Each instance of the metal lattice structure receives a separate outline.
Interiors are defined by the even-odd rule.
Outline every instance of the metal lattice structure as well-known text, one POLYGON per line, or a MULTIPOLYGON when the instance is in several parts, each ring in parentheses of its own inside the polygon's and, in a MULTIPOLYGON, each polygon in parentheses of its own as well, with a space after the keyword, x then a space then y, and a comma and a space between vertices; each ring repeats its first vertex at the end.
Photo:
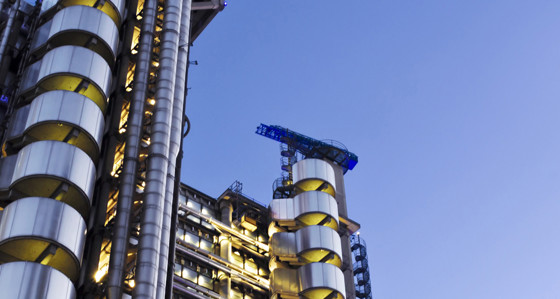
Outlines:
POLYGON ((255 133, 288 145, 292 147, 306 158, 310 158, 327 159, 341 166, 345 172, 354 168, 358 162, 358 157, 353 153, 347 150, 341 143, 334 141, 320 141, 280 126, 260 124, 255 133))
POLYGON ((354 263, 353 262, 354 279, 356 291, 356 297, 364 299, 372 299, 372 292, 369 268, 367 254, 367 247, 365 241, 360 237, 359 233, 356 233, 351 236, 350 243, 351 241, 351 247, 354 263))

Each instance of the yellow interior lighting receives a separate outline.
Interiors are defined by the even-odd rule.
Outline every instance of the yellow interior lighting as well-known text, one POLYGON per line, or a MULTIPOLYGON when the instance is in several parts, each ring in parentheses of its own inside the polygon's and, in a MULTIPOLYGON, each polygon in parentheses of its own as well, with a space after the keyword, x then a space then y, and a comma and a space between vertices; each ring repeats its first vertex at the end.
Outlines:
MULTIPOLYGON (((40 255, 52 244, 46 240, 30 237, 29 236, 25 238, 5 241, 0 247, 0 251, 2 254, 2 258, 0 258, 0 263, 4 263, 18 260, 23 261, 29 261, 33 262, 39 260, 40 255)), ((63 273, 73 281, 76 282, 79 276, 80 262, 76 259, 72 253, 60 247, 53 254, 51 253, 43 258, 40 262, 41 264, 50 266, 58 270, 63 273)))
POLYGON ((116 177, 114 178, 119 177, 119 171, 122 165, 123 165, 124 157, 123 159, 124 155, 123 152, 121 152, 117 151, 115 154, 115 158, 112 171, 111 172, 111 176, 116 177))
POLYGON ((296 186, 296 191, 298 194, 303 192, 310 191, 321 191, 327 193, 332 196, 334 197, 335 195, 335 191, 332 185, 328 184, 327 182, 326 187, 327 188, 321 188, 325 182, 326 181, 315 179, 308 179, 306 180, 300 181, 295 184, 296 186))
MULTIPOLYGON (((116 8, 111 1, 106 1, 102 6, 98 6, 97 8, 107 14, 113 21, 117 27, 120 27, 120 21, 121 19, 120 14, 116 8)), ((64 7, 72 6, 77 5, 81 5, 93 7, 98 2, 95 0, 66 0, 59 3, 64 7)))
POLYGON ((301 294, 303 298, 316 299, 322 299, 326 298, 335 299, 343 299, 344 297, 340 293, 335 291, 336 295, 337 296, 331 296, 332 292, 334 291, 328 288, 316 288, 311 290, 310 290, 301 294))
MULTIPOLYGON (((50 197, 59 187, 63 183, 62 179, 57 177, 44 175, 45 176, 36 176, 24 177, 15 182, 11 186, 11 188, 27 196, 31 197, 35 196, 40 197, 50 197)), ((68 184, 68 189, 59 200, 71 206, 79 212, 85 220, 89 215, 90 202, 86 194, 85 194, 73 184, 68 184)))
POLYGON ((130 102, 125 102, 122 107, 120 119, 119 124, 119 133, 122 134, 125 132, 126 132, 126 126, 128 119, 130 106, 130 102))
POLYGON ((308 250, 300 254, 301 257, 308 262, 322 262, 332 264, 338 267, 340 267, 342 264, 341 258, 337 255, 333 254, 331 258, 324 260, 328 255, 332 253, 331 251, 323 249, 311 249, 313 250, 308 250))
MULTIPOLYGON (((43 122, 45 123, 39 123, 27 129, 25 135, 32 137, 35 140, 49 140, 64 141, 65 139, 75 127, 69 124, 63 123, 43 122)), ((99 153, 98 145, 91 136, 83 131, 80 131, 78 136, 67 141, 68 144, 71 144, 81 149, 95 162, 97 161, 99 153)))
MULTIPOLYGON (((81 83, 83 79, 79 77, 68 75, 56 75, 45 78, 41 81, 39 86, 43 89, 48 91, 53 90, 62 90, 75 91, 81 83)), ((105 114, 107 104, 107 100, 103 92, 96 87, 95 84, 90 84, 85 88, 77 92, 91 99, 105 114)))
POLYGON ((315 225, 320 225, 329 227, 335 230, 338 230, 338 224, 335 219, 329 216, 322 213, 309 213, 300 216, 296 219, 306 226, 315 225))

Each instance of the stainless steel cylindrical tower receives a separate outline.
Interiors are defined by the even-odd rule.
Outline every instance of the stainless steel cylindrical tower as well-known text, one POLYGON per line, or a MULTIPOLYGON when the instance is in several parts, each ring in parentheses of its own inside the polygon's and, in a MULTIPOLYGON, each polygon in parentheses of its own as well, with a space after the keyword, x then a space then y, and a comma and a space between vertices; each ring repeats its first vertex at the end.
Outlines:
POLYGON ((342 299, 346 296, 344 275, 339 267, 342 265, 342 253, 341 240, 338 234, 338 207, 334 197, 337 189, 334 170, 328 162, 318 159, 303 159, 292 166, 293 178, 296 194, 293 198, 275 198, 270 205, 272 222, 269 228, 271 260, 269 266, 272 273, 270 277, 272 297, 277 298, 288 296, 298 296, 308 298, 321 297, 338 298, 342 299))
POLYGON ((99 159, 105 123, 104 119, 112 83, 112 73, 116 58, 124 1, 82 1, 62 0, 57 2, 45 1, 39 13, 28 56, 15 101, 15 111, 4 145, 4 155, 13 156, 17 160, 10 180, 8 196, 3 199, 5 208, 0 223, 0 282, 11 298, 76 298, 75 285, 79 278, 87 231, 86 226, 90 211, 96 178, 96 165, 99 159), (2 279, 11 274, 18 276, 18 281, 2 279), (5 281, 11 281, 10 285, 5 285, 5 281))

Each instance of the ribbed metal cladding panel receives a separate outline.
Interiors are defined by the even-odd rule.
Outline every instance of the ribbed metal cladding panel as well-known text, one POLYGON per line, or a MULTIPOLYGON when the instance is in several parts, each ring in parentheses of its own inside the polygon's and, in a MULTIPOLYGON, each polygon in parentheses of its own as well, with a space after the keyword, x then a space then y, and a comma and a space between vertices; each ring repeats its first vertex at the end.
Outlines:
POLYGON ((341 260, 342 256, 341 240, 338 234, 335 230, 328 227, 313 225, 315 226, 309 226, 302 228, 295 232, 296 238, 296 249, 298 254, 311 250, 324 250, 329 251, 337 255, 341 260))
POLYGON ((330 186, 325 186, 325 189, 319 190, 320 191, 326 192, 333 196, 336 189, 335 174, 331 165, 325 161, 317 159, 306 159, 299 161, 293 165, 293 181, 297 188, 301 189, 301 191, 306 191, 317 190, 325 181, 330 186))
POLYGON ((118 29, 109 16, 101 11, 95 8, 79 5, 81 6, 71 6, 63 9, 56 13, 52 20, 44 24, 38 30, 31 45, 31 52, 35 51, 38 47, 48 42, 51 47, 55 47, 65 45, 75 45, 84 46, 93 50, 105 58, 106 61, 111 64, 114 62, 119 40, 119 34, 118 29), (98 43, 90 43, 90 38, 96 38, 98 43))
POLYGON ((76 291, 70 280, 60 272, 48 266, 30 262, 14 262, 0 265, 0 290, 1 298, 20 299, 72 299, 76 298, 76 291))
POLYGON ((312 292, 335 291, 338 293, 338 297, 345 298, 345 286, 343 273, 339 268, 331 264, 319 263, 311 263, 303 266, 298 269, 301 295, 312 292))
POLYGON ((49 179, 67 183, 71 186, 66 195, 61 200, 67 203, 77 210, 84 218, 87 218, 95 181, 95 167, 89 156, 84 152, 78 148, 69 144, 57 141, 37 141, 26 146, 18 152, 18 158, 12 179, 11 188, 29 196, 33 196, 50 197, 55 190, 50 187, 45 179, 49 179))
POLYGON ((55 124, 59 126, 67 125, 78 129, 85 135, 84 140, 79 140, 73 144, 86 152, 92 159, 96 159, 100 150, 104 126, 104 115, 97 105, 84 96, 70 91, 56 90, 42 94, 33 100, 31 104, 27 120, 24 129, 24 134, 32 134, 34 138, 41 140, 49 139, 56 136, 57 127, 50 127, 43 129, 40 127, 55 124))
POLYGON ((28 67, 24 73, 22 87, 20 94, 22 97, 36 96, 38 91, 36 87, 40 87, 43 91, 52 90, 72 90, 79 89, 78 82, 74 78, 82 79, 91 84, 79 92, 93 100, 99 107, 103 111, 105 111, 107 99, 112 78, 111 69, 105 60, 98 54, 88 49, 77 46, 61 46, 50 51, 39 61, 28 67))
POLYGON ((44 263, 62 272, 72 280, 76 280, 80 266, 86 235, 86 223, 78 212, 68 205, 50 198, 30 197, 18 200, 8 205, 4 211, 3 217, 0 221, 0 252, 21 260, 34 261, 40 258, 49 245, 53 244, 57 248, 44 263))

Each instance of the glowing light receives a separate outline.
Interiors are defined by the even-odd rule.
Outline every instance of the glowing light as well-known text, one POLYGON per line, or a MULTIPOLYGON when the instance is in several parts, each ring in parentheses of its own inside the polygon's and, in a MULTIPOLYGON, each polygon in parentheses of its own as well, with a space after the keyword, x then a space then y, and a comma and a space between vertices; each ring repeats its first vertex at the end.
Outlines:
POLYGON ((106 267, 102 267, 104 268, 98 270, 95 275, 94 278, 96 282, 100 282, 103 277, 107 274, 107 270, 106 267))
POLYGON ((135 281, 133 280, 129 280, 131 281, 128 281, 129 286, 132 288, 136 287, 135 286, 135 281))
POLYGON ((224 1, 224 6, 225 8, 228 4, 227 1, 224 1))

